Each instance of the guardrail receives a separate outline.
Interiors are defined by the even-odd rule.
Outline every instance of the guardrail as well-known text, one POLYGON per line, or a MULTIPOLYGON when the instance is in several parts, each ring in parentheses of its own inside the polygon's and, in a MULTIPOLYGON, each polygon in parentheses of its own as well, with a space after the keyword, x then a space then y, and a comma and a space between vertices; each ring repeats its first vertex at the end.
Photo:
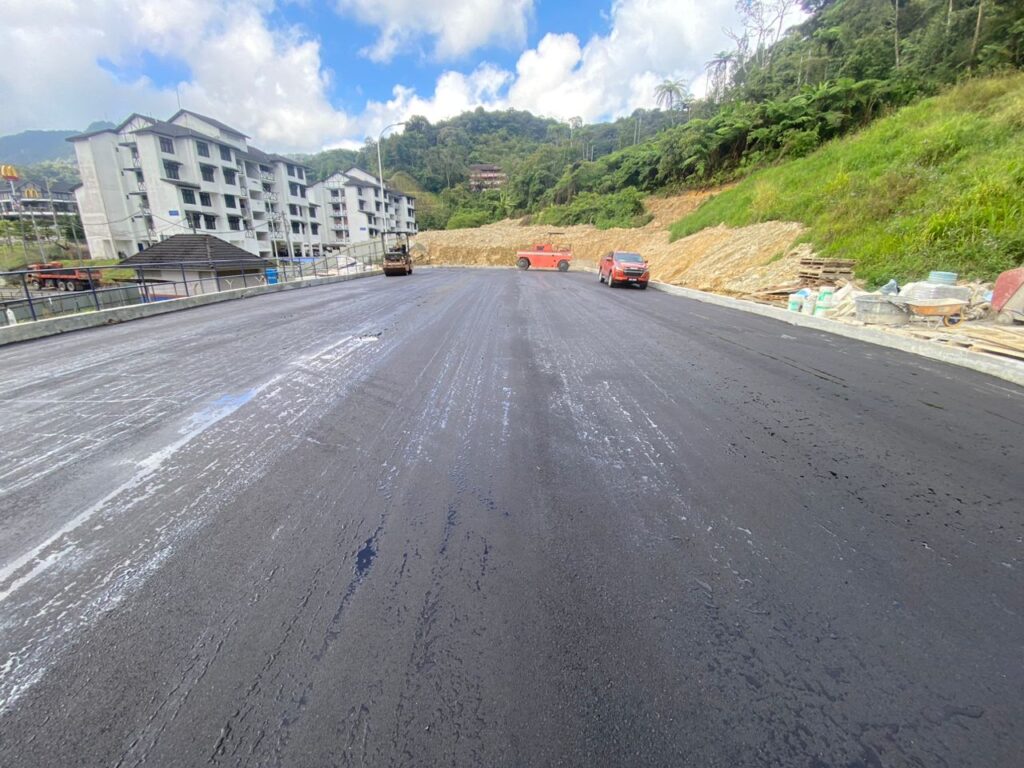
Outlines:
POLYGON ((0 327, 63 316, 156 302, 173 300, 237 289, 372 271, 382 266, 383 251, 379 240, 355 244, 334 252, 304 257, 267 260, 264 266, 235 261, 167 262, 126 266, 81 266, 0 272, 0 327))

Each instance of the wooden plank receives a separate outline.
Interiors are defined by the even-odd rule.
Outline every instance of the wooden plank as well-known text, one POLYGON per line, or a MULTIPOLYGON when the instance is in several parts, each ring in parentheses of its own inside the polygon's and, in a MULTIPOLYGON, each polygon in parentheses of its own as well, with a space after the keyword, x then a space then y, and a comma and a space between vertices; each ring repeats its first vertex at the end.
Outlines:
POLYGON ((1024 361, 1024 351, 1019 351, 987 344, 975 344, 969 348, 974 351, 979 351, 1009 357, 1019 360, 1024 361))

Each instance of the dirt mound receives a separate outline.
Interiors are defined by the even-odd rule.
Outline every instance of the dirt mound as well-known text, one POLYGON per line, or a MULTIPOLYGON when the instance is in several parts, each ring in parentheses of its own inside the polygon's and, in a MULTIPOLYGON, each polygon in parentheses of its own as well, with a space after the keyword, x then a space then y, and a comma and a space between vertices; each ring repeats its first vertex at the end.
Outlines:
POLYGON ((599 230, 589 225, 560 228, 561 234, 552 239, 550 226, 525 226, 511 220, 471 229, 423 232, 416 237, 415 246, 418 262, 432 264, 513 266, 515 251, 550 241, 571 243, 577 266, 595 266, 601 255, 614 249, 639 252, 650 261, 653 279, 695 288, 736 295, 747 295, 796 280, 801 249, 793 249, 793 243, 803 231, 802 225, 789 222, 768 222, 737 229, 722 226, 709 228, 673 243, 669 242, 668 226, 700 205, 712 192, 700 191, 668 198, 652 197, 645 202, 654 219, 643 228, 599 230))

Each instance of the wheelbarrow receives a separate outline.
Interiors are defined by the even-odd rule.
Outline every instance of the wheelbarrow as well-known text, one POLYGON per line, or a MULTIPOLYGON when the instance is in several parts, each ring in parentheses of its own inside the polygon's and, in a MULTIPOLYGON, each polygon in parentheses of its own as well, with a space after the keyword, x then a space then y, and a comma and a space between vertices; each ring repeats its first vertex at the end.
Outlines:
POLYGON ((940 323, 945 326, 950 327, 957 325, 963 320, 966 313, 967 301, 958 299, 908 299, 904 302, 912 316, 923 318, 927 324, 934 321, 936 326, 940 323))

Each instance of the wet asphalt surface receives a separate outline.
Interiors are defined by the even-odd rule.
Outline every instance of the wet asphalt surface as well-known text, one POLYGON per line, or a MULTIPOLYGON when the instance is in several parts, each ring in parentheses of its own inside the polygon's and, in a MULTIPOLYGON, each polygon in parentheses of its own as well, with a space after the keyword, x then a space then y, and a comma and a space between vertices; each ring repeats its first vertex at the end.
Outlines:
POLYGON ((0 349, 0 766, 1020 766, 1024 755, 1024 474, 1024 390, 980 374, 656 292, 606 289, 593 275, 481 270, 419 270, 409 278, 372 278, 219 305, 0 349))

